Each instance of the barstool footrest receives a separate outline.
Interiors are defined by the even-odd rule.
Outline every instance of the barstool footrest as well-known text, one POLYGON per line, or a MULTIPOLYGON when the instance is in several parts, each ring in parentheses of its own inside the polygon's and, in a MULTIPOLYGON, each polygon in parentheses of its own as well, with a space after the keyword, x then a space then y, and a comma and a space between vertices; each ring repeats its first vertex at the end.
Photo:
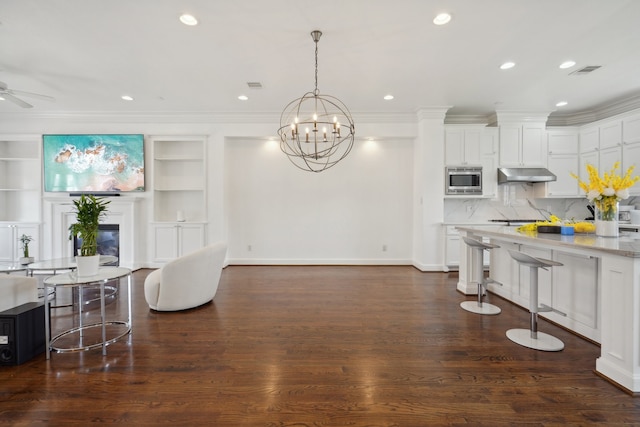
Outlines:
POLYGON ((484 284, 496 284, 500 286, 502 286, 504 285, 500 282, 496 280, 489 277, 485 279, 484 284))
POLYGON ((566 317, 568 315, 567 314, 561 311, 549 306, 545 304, 540 304, 538 308, 538 312, 553 312, 562 316, 566 317))

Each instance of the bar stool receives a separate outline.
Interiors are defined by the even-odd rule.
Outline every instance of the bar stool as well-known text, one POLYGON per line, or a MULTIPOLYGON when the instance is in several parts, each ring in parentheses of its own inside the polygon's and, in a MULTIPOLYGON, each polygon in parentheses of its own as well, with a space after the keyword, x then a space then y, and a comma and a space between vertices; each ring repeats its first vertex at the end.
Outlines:
POLYGON ((564 316, 567 314, 561 312, 546 305, 538 303, 538 268, 546 269, 557 266, 562 266, 563 264, 556 261, 535 257, 513 250, 509 250, 511 257, 519 264, 530 267, 530 276, 529 309, 531 317, 530 322, 530 329, 511 329, 506 332, 507 337, 512 341, 520 345, 537 350, 548 351, 559 351, 564 348, 564 344, 561 340, 543 332, 538 332, 537 326, 538 312, 545 312, 552 311, 564 316))
POLYGON ((484 279, 483 256, 483 251, 500 247, 493 244, 483 242, 466 236, 462 236, 465 243, 474 250, 475 256, 471 259, 476 258, 475 268, 473 272, 473 280, 476 281, 478 291, 477 298, 477 302, 473 301, 464 301, 459 304, 465 310, 478 314, 491 315, 495 315, 501 312, 500 308, 491 304, 483 302, 483 296, 486 290, 486 284, 491 283, 502 284, 490 278, 484 279))

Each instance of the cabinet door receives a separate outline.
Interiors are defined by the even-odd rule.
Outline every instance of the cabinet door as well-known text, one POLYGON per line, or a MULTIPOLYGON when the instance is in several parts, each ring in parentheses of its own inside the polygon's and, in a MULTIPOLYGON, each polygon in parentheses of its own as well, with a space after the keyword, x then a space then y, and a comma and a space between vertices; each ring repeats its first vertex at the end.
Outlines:
POLYGON ((547 133, 548 155, 575 154, 579 152, 578 132, 554 131, 548 131, 547 133))
POLYGON ((160 225, 153 225, 153 231, 154 241, 153 248, 154 252, 153 257, 154 261, 159 262, 166 262, 176 258, 178 254, 177 236, 178 230, 177 226, 173 224, 164 224, 160 225))
POLYGON ((591 328, 597 328, 598 308, 598 267, 597 269, 598 259, 579 255, 558 252, 555 259, 562 263, 561 267, 553 268, 553 307, 567 314, 567 318, 581 323, 591 328))
POLYGON ((204 225, 200 224, 183 224, 179 226, 179 252, 181 256, 204 247, 205 243, 205 234, 204 225))
POLYGON ((597 151, 599 148, 599 128, 596 127, 584 129, 580 132, 579 141, 580 153, 584 153, 588 152, 597 151))
POLYGON ((546 166, 546 142, 544 126, 542 125, 535 124, 527 125, 529 124, 523 126, 522 133, 522 146, 521 153, 523 166, 546 166))
POLYGON ((463 149, 463 141, 464 135, 463 131, 458 129, 454 130, 446 130, 445 141, 445 161, 446 165, 463 165, 464 160, 463 149))
MULTIPOLYGON (((621 162, 622 151, 621 147, 617 146, 604 150, 600 150, 599 155, 599 170, 601 177, 605 171, 609 171, 613 166, 615 162, 621 162)), ((620 172, 618 169, 618 173, 620 172)))
POLYGON ((563 155, 552 155, 548 157, 548 169, 558 177, 556 181, 547 183, 547 195, 551 197, 576 196, 580 195, 578 181, 569 174, 572 173, 578 174, 578 154, 565 154, 563 155))
POLYGON ((610 123, 604 124, 600 127, 600 139, 599 144, 600 150, 616 147, 620 146, 622 142, 622 121, 615 121, 610 123))
POLYGON ((17 243, 17 238, 15 235, 15 226, 11 224, 0 224, 0 261, 9 262, 14 262, 16 251, 19 246, 17 243))
MULTIPOLYGON (((621 173, 625 173, 630 166, 634 166, 634 175, 640 174, 640 142, 638 143, 624 143, 622 150, 622 169, 621 173)), ((637 184, 628 189, 631 196, 636 196, 640 195, 640 185, 637 184)))
POLYGON ((579 175, 581 180, 587 183, 589 182, 589 178, 586 167, 589 164, 598 167, 599 165, 599 155, 598 151, 593 151, 585 153, 581 153, 579 157, 579 175))
POLYGON ((521 126, 501 126, 499 132, 499 141, 500 165, 505 166, 521 166, 521 126))
POLYGON ((640 142, 640 115, 636 115, 623 120, 623 143, 635 143, 640 142))
POLYGON ((464 158, 465 164, 472 165, 481 165, 482 134, 480 130, 465 130, 464 135, 464 158))

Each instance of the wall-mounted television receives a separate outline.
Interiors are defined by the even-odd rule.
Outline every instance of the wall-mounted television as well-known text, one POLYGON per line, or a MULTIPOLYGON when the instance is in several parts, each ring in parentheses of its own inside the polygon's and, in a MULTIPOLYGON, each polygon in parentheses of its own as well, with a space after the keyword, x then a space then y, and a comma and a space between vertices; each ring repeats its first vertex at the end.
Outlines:
POLYGON ((61 192, 101 194, 145 191, 144 174, 144 134, 70 134, 68 135, 43 135, 43 164, 44 188, 46 192, 61 192))

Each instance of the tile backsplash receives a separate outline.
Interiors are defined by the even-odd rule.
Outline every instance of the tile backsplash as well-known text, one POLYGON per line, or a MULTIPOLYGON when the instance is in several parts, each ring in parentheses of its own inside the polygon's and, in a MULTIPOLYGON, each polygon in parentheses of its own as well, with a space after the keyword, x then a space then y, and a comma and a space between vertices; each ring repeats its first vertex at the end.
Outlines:
MULTIPOLYGON (((536 198, 531 184, 503 184, 498 187, 498 197, 494 199, 455 197, 444 198, 444 223, 470 223, 485 222, 491 219, 549 219, 550 215, 555 215, 563 219, 582 220, 592 216, 587 208, 588 202, 586 197, 574 198, 536 198)), ((623 205, 640 205, 640 198, 633 197, 619 203, 623 205)))

